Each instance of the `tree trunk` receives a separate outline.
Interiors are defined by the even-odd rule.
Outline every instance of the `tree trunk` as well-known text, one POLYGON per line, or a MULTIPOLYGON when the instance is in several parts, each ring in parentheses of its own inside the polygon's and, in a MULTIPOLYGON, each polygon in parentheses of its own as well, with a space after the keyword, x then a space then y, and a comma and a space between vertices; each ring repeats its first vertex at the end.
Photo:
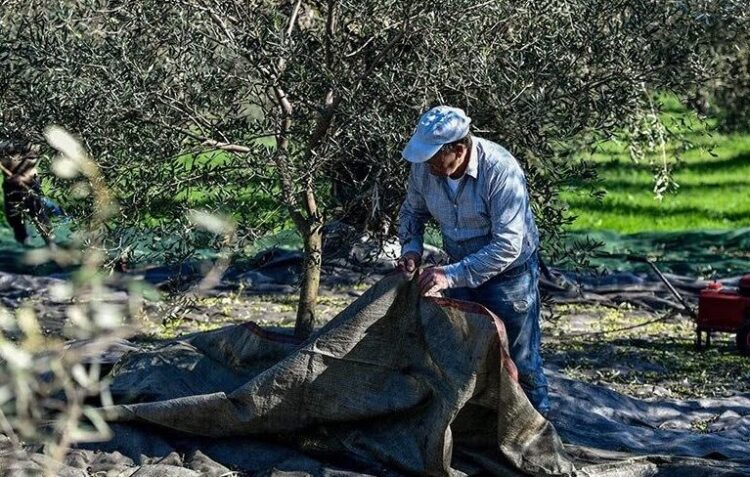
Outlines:
POLYGON ((304 253, 303 274, 298 307, 295 328, 295 337, 306 338, 312 333, 315 323, 315 307, 317 300, 319 288, 322 263, 322 228, 316 224, 302 230, 304 242, 304 253))

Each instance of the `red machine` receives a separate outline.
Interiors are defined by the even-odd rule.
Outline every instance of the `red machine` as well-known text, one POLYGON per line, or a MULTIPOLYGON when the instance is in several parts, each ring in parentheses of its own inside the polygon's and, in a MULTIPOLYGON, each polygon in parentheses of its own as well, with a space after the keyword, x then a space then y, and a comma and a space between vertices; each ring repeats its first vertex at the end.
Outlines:
POLYGON ((696 327, 697 335, 696 346, 699 350, 703 348, 702 335, 704 331, 706 335, 705 347, 710 346, 711 332, 715 331, 736 333, 736 343, 741 354, 750 356, 750 274, 742 277, 737 288, 724 288, 721 283, 713 282, 699 292, 698 309, 698 314, 693 308, 672 285, 655 264, 648 258, 631 255, 627 256, 632 260, 647 263, 666 286, 671 293, 676 297, 690 316, 696 320, 696 327))
POLYGON ((707 288, 700 291, 698 313, 696 318, 697 330, 697 338, 696 345, 698 349, 702 349, 702 333, 706 332, 705 346, 710 346, 710 332, 715 331, 736 333, 736 340, 739 351, 745 355, 750 355, 750 274, 741 278, 737 289, 724 288, 719 282, 711 282, 707 288))

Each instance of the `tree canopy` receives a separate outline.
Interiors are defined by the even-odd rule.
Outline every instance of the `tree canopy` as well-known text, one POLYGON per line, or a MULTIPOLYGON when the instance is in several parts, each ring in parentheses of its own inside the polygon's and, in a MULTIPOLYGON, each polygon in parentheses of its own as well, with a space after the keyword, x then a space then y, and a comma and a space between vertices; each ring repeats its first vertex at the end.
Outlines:
MULTIPOLYGON (((79 135, 100 165, 119 202, 121 212, 112 219, 114 233, 147 227, 186 238, 188 209, 198 207, 235 216, 242 236, 256 236, 291 220, 303 238, 307 258, 300 301, 298 332, 303 335, 311 330, 320 271, 324 222, 348 217, 358 229, 390 233, 402 195, 406 169, 399 153, 422 110, 444 102, 464 108, 474 119, 476 134, 503 143, 525 166, 548 253, 560 252, 561 227, 571 220, 556 192, 570 181, 596 177, 590 164, 570 161, 569 148, 608 137, 640 111, 651 107, 650 91, 689 92, 714 74, 715 58, 706 53, 716 46, 733 44, 748 15, 745 1, 555 0, 549 2, 442 0, 424 3, 401 0, 316 1, 174 0, 30 0, 3 0, 0 16, 0 136, 39 138, 45 126, 56 123, 79 135)), ((91 201, 65 194, 70 209, 81 215, 90 214, 91 201)))

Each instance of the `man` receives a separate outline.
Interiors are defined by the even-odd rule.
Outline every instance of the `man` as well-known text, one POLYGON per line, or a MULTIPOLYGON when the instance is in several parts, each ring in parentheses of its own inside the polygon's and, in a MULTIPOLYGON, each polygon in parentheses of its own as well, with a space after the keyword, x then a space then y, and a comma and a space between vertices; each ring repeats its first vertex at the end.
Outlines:
POLYGON ((540 353, 538 231, 531 211, 524 173, 517 162, 509 152, 496 143, 470 135, 470 119, 461 109, 439 105, 423 114, 412 137, 402 152, 403 157, 411 164, 407 195, 400 212, 399 236, 402 247, 402 255, 398 263, 400 270, 415 272, 421 262, 425 224, 432 216, 440 226, 444 247, 451 260, 448 266, 426 268, 420 273, 419 284, 424 294, 433 294, 445 290, 448 297, 480 303, 503 319, 507 331, 511 356, 517 366, 521 385, 530 401, 539 412, 546 416, 549 410, 546 378, 543 373, 540 353))
POLYGON ((39 154, 39 147, 28 143, 14 142, 0 142, 0 168, 4 179, 3 184, 4 206, 6 218, 13 231, 15 239, 20 243, 25 243, 28 235, 24 222, 24 213, 28 215, 48 245, 53 239, 49 226, 49 222, 42 198, 40 185, 38 179, 36 166, 39 154))

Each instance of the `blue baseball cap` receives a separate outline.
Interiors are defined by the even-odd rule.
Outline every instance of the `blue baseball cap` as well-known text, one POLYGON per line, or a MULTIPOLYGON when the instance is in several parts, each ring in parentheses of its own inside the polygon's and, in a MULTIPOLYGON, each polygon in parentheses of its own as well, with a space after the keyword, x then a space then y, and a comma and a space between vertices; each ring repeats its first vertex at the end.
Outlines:
POLYGON ((438 152, 443 145, 462 139, 468 134, 471 120, 462 109, 448 106, 437 106, 427 111, 421 116, 413 135, 402 152, 402 156, 410 163, 422 163, 427 161, 438 152))

